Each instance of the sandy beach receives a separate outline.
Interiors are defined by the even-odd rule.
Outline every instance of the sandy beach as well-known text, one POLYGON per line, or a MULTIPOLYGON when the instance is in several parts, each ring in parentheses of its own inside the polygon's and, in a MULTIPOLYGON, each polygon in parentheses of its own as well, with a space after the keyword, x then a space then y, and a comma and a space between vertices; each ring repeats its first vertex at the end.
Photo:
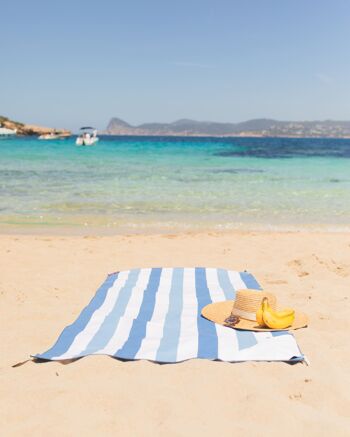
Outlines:
POLYGON ((1 420, 2 436, 33 435, 69 436, 74 435, 158 435, 184 436, 191 435, 264 435, 350 435, 350 378, 348 368, 349 297, 350 275, 350 235, 345 233, 319 233, 239 232, 221 233, 207 232, 157 235, 90 236, 4 235, 0 236, 1 360, 0 366, 1 420), (63 328, 74 320, 109 272, 136 267, 161 266, 195 266, 199 265, 251 271, 263 287, 276 293, 281 301, 304 310, 310 316, 310 327, 294 332, 300 348, 310 361, 310 365, 277 363, 228 363, 193 360, 179 364, 159 365, 145 361, 123 362, 107 357, 88 357, 67 365, 56 363, 36 364, 32 362, 13 368, 14 364, 28 359, 29 355, 44 351, 54 342, 63 328))

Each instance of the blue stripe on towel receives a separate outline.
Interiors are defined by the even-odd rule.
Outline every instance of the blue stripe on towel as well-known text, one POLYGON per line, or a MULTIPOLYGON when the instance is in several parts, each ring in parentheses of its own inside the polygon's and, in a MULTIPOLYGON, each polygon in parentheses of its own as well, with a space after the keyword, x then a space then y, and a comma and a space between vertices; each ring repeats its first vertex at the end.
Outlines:
POLYGON ((215 324, 201 316, 201 311, 203 307, 212 302, 206 279, 206 270, 203 268, 195 268, 195 276, 196 292, 198 304, 198 317, 197 321, 198 329, 198 358, 215 358, 218 354, 218 339, 215 324))
POLYGON ((97 291, 94 297, 81 313, 77 320, 72 324, 66 327, 61 334, 54 346, 43 354, 39 354, 35 355, 36 358, 49 359, 62 355, 69 349, 75 338, 86 326, 94 313, 104 302, 108 291, 118 277, 118 272, 108 275, 105 281, 97 291))
POLYGON ((169 297, 169 305, 167 314, 164 322, 163 335, 156 356, 156 361, 163 362, 172 362, 176 361, 177 352, 180 334, 181 322, 181 315, 183 304, 183 292, 184 268, 175 268, 173 271, 171 289, 169 297))
POLYGON ((243 281, 248 289, 252 289, 261 290, 261 288, 259 284, 256 280, 253 275, 247 272, 240 272, 240 275, 243 281))
POLYGON ((236 293, 236 291, 233 286, 228 274, 228 271, 223 269, 218 269, 217 271, 218 279, 220 286, 224 292, 226 300, 230 300, 235 299, 236 293))
POLYGON ((134 358, 140 347, 144 336, 145 338, 147 322, 151 319, 154 310, 156 293, 158 289, 162 270, 160 267, 152 269, 148 285, 144 293, 143 301, 142 301, 138 316, 133 322, 127 341, 124 343, 123 347, 116 351, 114 355, 121 358, 130 359, 134 358))
POLYGON ((118 326, 120 319, 123 315, 128 304, 134 287, 135 286, 140 273, 140 269, 135 269, 130 271, 124 286, 120 290, 114 307, 111 312, 107 315, 100 328, 96 333, 86 348, 81 355, 87 355, 104 348, 109 342, 118 326))
POLYGON ((285 335, 293 335, 288 331, 272 331, 271 333, 273 337, 277 337, 285 335))
POLYGON ((237 332, 237 338, 239 350, 245 349, 253 346, 257 344, 257 341, 255 336, 253 332, 249 331, 240 330, 236 330, 237 332))

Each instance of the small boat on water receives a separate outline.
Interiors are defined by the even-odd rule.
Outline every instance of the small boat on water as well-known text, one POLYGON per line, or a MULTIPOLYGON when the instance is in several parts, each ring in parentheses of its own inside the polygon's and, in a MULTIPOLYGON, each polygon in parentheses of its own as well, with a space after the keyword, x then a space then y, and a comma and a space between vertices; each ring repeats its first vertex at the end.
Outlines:
POLYGON ((64 139, 69 137, 70 135, 66 133, 56 132, 49 132, 51 133, 41 134, 38 138, 38 139, 43 140, 49 140, 64 139))
POLYGON ((76 145, 81 146, 89 146, 94 145, 100 140, 97 136, 97 131, 95 128, 91 127, 82 127, 81 129, 80 127, 81 134, 77 137, 76 141, 76 145))
POLYGON ((0 137, 4 137, 16 135, 17 134, 17 130, 15 129, 11 129, 3 127, 0 124, 0 137))

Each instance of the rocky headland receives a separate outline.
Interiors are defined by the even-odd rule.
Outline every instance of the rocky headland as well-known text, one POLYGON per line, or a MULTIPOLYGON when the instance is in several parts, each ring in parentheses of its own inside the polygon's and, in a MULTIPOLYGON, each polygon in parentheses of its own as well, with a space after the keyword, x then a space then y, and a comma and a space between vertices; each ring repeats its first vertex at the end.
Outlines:
POLYGON ((38 125, 26 124, 11 120, 8 118, 0 115, 0 126, 8 129, 17 130, 17 135, 26 136, 34 136, 48 134, 59 134, 63 136, 70 136, 72 132, 66 129, 61 129, 39 126, 38 125))

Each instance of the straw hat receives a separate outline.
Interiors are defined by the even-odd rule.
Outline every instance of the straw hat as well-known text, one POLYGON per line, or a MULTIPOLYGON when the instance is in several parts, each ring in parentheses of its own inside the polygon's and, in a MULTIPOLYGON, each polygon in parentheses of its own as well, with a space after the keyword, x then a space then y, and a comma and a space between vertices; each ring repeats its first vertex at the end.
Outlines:
POLYGON ((283 329, 262 328, 256 321, 256 312, 260 306, 263 298, 267 296, 270 306, 276 311, 277 304, 276 297, 270 292, 246 289, 237 291, 235 300, 224 301, 210 304, 203 308, 201 314, 207 319, 219 324, 226 326, 230 326, 236 329, 259 331, 271 331, 292 330, 301 328, 307 326, 308 320, 305 314, 296 311, 293 323, 290 327, 283 329))

